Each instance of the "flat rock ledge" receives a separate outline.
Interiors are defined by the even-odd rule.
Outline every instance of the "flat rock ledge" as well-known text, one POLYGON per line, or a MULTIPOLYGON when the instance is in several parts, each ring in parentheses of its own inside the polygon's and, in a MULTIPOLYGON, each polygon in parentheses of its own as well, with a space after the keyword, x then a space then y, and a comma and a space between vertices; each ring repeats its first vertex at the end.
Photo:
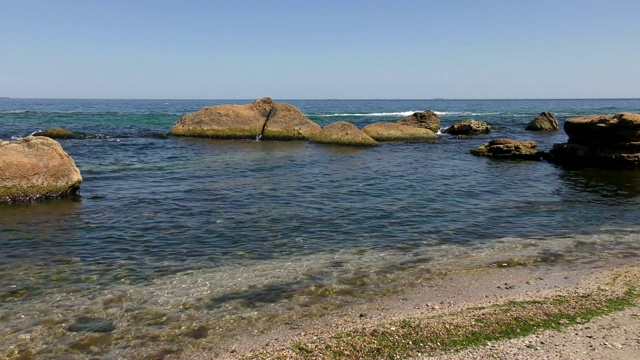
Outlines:
POLYGON ((320 126, 306 117, 295 106, 284 103, 275 103, 270 97, 265 97, 250 104, 242 105, 230 104, 206 107, 196 112, 185 115, 175 123, 169 134, 176 136, 201 137, 227 139, 264 139, 289 140, 308 139, 321 130, 320 126))
POLYGON ((611 115, 592 115, 567 119, 564 124, 564 130, 568 137, 568 143, 554 144, 550 152, 550 160, 561 165, 573 167, 614 167, 635 168, 640 167, 640 114, 628 113, 620 113, 611 115))
POLYGON ((525 129, 525 130, 536 131, 555 131, 559 129, 559 124, 557 120, 552 113, 548 112, 542 112, 531 121, 525 129))
POLYGON ((544 153, 536 150, 539 142, 533 141, 520 141, 508 139, 496 139, 471 150, 473 155, 497 158, 529 160, 539 160, 544 157, 544 153))
POLYGON ((435 133, 437 133, 440 129, 441 118, 438 114, 431 110, 427 110, 420 112, 416 112, 411 115, 401 119, 395 121, 394 123, 398 124, 412 127, 429 129, 435 133))
POLYGON ((472 119, 468 119, 470 120, 465 120, 455 123, 445 130, 444 132, 452 135, 463 136, 470 136, 474 135, 487 134, 491 132, 491 127, 486 122, 472 119))
POLYGON ((30 136, 20 141, 14 142, 0 142, 0 202, 28 202, 48 198, 64 197, 75 194, 79 190, 82 179, 80 172, 72 158, 66 153, 58 142, 50 138, 38 136, 30 136))
POLYGON ((337 122, 324 126, 319 133, 315 134, 312 138, 312 140, 318 143, 333 144, 356 146, 376 146, 380 144, 373 139, 354 125, 350 123, 341 121, 342 122, 337 122))
POLYGON ((377 141, 419 142, 428 141, 440 138, 433 131, 426 128, 422 128, 403 125, 396 123, 391 123, 379 122, 367 126, 362 129, 362 131, 373 139, 377 141))

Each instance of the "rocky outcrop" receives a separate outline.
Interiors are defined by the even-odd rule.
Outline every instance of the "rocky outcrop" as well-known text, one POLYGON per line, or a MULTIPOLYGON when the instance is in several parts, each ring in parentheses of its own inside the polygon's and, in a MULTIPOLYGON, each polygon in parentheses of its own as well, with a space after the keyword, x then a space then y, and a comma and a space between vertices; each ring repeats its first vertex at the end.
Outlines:
POLYGON ((350 123, 341 121, 342 122, 336 122, 325 126, 316 134, 312 138, 312 140, 319 143, 335 144, 355 146, 375 146, 379 145, 376 141, 360 130, 354 125, 350 123))
POLYGON ((640 167, 640 114, 626 113, 612 115, 592 115, 567 119, 564 124, 564 130, 568 137, 568 142, 554 145, 550 152, 551 160, 559 164, 571 166, 624 167, 640 167))
POLYGON ((440 116, 432 110, 428 110, 421 112, 416 112, 411 115, 401 119, 395 121, 396 124, 420 128, 428 129, 436 133, 440 130, 440 116))
POLYGON ((299 109, 292 105, 284 103, 275 103, 268 114, 262 137, 264 139, 290 140, 301 139, 308 139, 317 133, 321 131, 321 127, 317 124, 309 119, 301 113, 299 109))
POLYGON ((196 112, 185 115, 176 123, 170 132, 170 135, 230 139, 253 139, 257 138, 287 140, 307 139, 320 130, 320 126, 316 124, 306 117, 296 108, 290 104, 276 103, 270 98, 266 97, 246 105, 222 105, 206 107, 196 112))
POLYGON ((362 131, 376 141, 396 141, 413 142, 433 140, 439 137, 431 130, 424 128, 414 127, 393 123, 381 122, 369 125, 363 128, 362 131))
POLYGON ((555 131, 559 129, 559 125, 557 120, 552 113, 548 112, 542 112, 531 121, 525 129, 525 130, 538 131, 555 131))
POLYGON ((498 158, 520 159, 527 160, 538 160, 542 158, 544 154, 541 152, 534 149, 538 146, 538 142, 532 141, 521 141, 506 139, 496 139, 471 150, 471 153, 478 156, 484 156, 498 158))
POLYGON ((473 135, 486 134, 490 132, 491 128, 486 122, 470 119, 469 120, 465 120, 455 123, 445 130, 445 133, 448 133, 452 135, 461 135, 466 136, 473 135))
POLYGON ((72 132, 68 130, 61 128, 53 128, 51 129, 47 129, 41 132, 38 132, 33 135, 36 136, 43 136, 48 137, 54 139, 71 139, 75 138, 75 134, 72 132))
POLYGON ((80 172, 73 160, 63 149, 58 142, 46 137, 30 136, 18 142, 0 142, 0 202, 20 202, 37 200, 42 198, 59 197, 75 194, 79 189, 82 179, 80 172))

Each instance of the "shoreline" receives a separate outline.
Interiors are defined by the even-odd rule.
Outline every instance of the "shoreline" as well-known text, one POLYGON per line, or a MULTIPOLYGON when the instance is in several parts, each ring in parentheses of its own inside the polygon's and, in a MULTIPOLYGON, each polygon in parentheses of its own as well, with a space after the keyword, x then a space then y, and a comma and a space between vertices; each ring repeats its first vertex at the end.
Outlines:
MULTIPOLYGON (((544 299, 553 296, 591 293, 610 283, 611 279, 626 274, 634 279, 635 283, 640 283, 640 265, 635 258, 633 261, 614 261, 590 267, 541 266, 495 268, 483 268, 450 272, 398 294, 376 299, 368 303, 349 306, 336 313, 316 319, 302 319, 299 324, 280 325, 260 336, 249 334, 235 338, 228 346, 203 353, 201 349, 195 352, 185 351, 180 358, 216 359, 291 358, 289 350, 292 344, 323 339, 342 332, 360 329, 375 329, 387 326, 392 322, 413 318, 429 318, 444 315, 452 315, 473 308, 491 306, 512 301, 528 301, 544 299)), ((518 343, 530 350, 535 350, 525 338, 505 340, 451 354, 445 354, 423 359, 460 359, 477 357, 482 352, 487 355, 512 351, 514 347, 500 344, 518 343)), ((607 323, 619 313, 613 313, 602 318, 598 318, 592 321, 607 323)), ((552 356, 553 352, 538 351, 527 356, 552 356)), ((559 333, 546 330, 547 336, 554 337, 571 330, 564 329, 559 333)), ((638 303, 622 312, 638 313, 638 303)), ((606 348, 617 354, 626 349, 611 346, 606 348)), ((538 338, 542 335, 537 332, 528 337, 538 338)), ((636 318, 636 324, 640 330, 640 318, 636 318)))

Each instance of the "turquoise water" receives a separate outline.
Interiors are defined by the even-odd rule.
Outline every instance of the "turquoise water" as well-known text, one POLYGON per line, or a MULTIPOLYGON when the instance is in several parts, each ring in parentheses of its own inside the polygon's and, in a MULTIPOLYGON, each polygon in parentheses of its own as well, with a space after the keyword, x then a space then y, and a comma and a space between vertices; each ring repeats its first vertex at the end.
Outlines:
MULTIPOLYGON (((628 170, 566 169, 544 162, 499 161, 471 156, 470 149, 498 137, 539 141, 542 151, 567 138, 562 131, 551 133, 526 132, 522 129, 541 111, 552 111, 562 124, 567 117, 598 113, 640 112, 639 100, 286 100, 322 126, 335 121, 349 121, 361 127, 374 122, 395 120, 417 111, 431 109, 441 114, 443 127, 470 117, 490 123, 494 133, 471 139, 458 139, 445 135, 432 144, 386 144, 369 150, 305 142, 232 141, 162 137, 182 115, 209 105, 252 102, 248 100, 62 100, 0 99, 0 140, 18 139, 45 128, 62 127, 83 135, 81 139, 59 141, 80 168, 84 180, 79 197, 36 204, 0 205, 0 325, 0 349, 12 346, 39 326, 13 316, 37 311, 57 315, 51 328, 62 327, 80 315, 111 314, 117 319, 116 334, 131 329, 143 334, 148 328, 132 322, 133 313, 160 307, 170 314, 186 311, 205 321, 250 313, 265 317, 284 312, 299 314, 321 301, 338 306, 399 287, 424 274, 455 268, 470 268, 516 258, 548 264, 586 263, 604 258, 636 259, 640 250, 637 239, 640 211, 640 172, 628 170), (105 300, 126 292, 129 310, 106 306, 105 300), (191 307, 182 309, 186 298, 191 307)), ((128 354, 122 344, 117 342, 93 355, 128 354)), ((53 344, 32 350, 42 358, 54 356, 53 344)), ((183 320, 176 319, 163 325, 168 330, 183 320)))

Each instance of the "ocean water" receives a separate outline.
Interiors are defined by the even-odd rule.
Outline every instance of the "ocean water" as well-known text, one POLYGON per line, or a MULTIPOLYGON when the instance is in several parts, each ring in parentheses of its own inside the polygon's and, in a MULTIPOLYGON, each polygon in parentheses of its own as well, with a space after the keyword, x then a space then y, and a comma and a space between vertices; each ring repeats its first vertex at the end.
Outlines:
POLYGON ((499 161, 471 156, 469 150, 496 137, 539 141, 542 151, 567 140, 563 131, 544 133, 523 130, 540 111, 552 111, 561 123, 569 117, 599 113, 640 112, 640 99, 572 100, 286 100, 320 125, 346 120, 360 127, 379 121, 391 121, 429 108, 441 114, 443 128, 469 117, 490 123, 493 133, 464 140, 445 135, 430 143, 395 143, 367 149, 317 144, 305 141, 282 142, 164 137, 180 116, 206 106, 229 103, 246 104, 253 100, 90 100, 0 99, 0 140, 18 139, 47 128, 62 127, 81 135, 78 139, 59 141, 80 169, 84 180, 78 197, 33 204, 0 205, 0 358, 29 354, 36 358, 54 358, 64 355, 129 358, 159 350, 166 357, 179 357, 183 347, 209 350, 225 346, 223 333, 266 330, 270 324, 329 312, 339 307, 396 291, 438 272, 506 264, 541 266, 596 266, 611 259, 636 261, 640 253, 640 172, 635 170, 565 169, 546 162, 499 161), (99 335, 69 331, 69 326, 83 316, 113 321, 116 330, 88 345, 87 339, 99 335))

